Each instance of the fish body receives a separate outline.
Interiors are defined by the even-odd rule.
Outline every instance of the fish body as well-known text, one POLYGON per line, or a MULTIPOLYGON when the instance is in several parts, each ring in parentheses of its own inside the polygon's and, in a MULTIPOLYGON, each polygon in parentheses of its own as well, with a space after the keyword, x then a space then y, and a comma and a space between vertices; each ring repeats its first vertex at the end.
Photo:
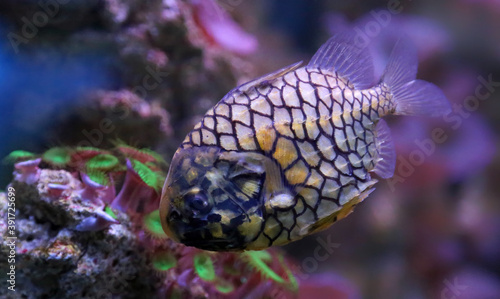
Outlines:
POLYGON ((389 129, 381 118, 389 114, 438 115, 447 112, 449 104, 440 90, 430 83, 415 79, 417 66, 416 55, 406 43, 400 42, 396 45, 384 75, 378 84, 373 83, 371 62, 366 50, 358 48, 348 35, 340 35, 332 38, 322 46, 306 66, 297 63, 232 89, 218 104, 211 108, 185 139, 175 154, 163 189, 160 211, 163 228, 170 237, 187 245, 209 250, 255 250, 285 244, 326 228, 336 221, 345 217, 372 191, 377 179, 371 177, 373 172, 382 178, 392 177, 395 166, 395 153, 389 129))

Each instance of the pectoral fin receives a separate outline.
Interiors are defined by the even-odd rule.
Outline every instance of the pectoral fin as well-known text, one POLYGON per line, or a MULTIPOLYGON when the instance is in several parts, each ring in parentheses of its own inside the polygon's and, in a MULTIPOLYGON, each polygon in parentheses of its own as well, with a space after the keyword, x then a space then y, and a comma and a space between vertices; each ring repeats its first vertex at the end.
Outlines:
POLYGON ((390 130, 386 122, 382 118, 378 122, 376 129, 376 147, 378 155, 375 163, 375 167, 373 171, 382 178, 389 178, 393 176, 395 170, 396 160, 396 156, 395 149, 390 130))

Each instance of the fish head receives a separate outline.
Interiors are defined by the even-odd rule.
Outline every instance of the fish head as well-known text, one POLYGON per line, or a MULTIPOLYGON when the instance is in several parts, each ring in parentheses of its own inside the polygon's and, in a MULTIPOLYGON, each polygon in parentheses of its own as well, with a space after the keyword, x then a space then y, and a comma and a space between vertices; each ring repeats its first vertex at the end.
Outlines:
POLYGON ((259 155, 251 153, 243 153, 224 151, 217 147, 209 146, 180 148, 174 156, 163 188, 160 206, 160 215, 163 229, 170 238, 189 246, 193 246, 201 249, 218 251, 243 250, 257 237, 262 230, 264 221, 263 188, 265 177, 265 168, 259 155))

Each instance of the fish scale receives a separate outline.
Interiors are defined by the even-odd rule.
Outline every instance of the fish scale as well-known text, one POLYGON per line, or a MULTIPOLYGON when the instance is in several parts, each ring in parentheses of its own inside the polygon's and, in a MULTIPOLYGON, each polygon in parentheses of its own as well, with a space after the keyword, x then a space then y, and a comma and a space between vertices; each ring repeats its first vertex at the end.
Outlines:
MULTIPOLYGON (((413 79, 415 74, 405 74, 400 71, 401 56, 406 46, 396 46, 386 73, 379 84, 372 85, 368 76, 370 65, 364 65, 366 53, 352 45, 347 37, 335 37, 321 48, 308 65, 302 67, 298 63, 235 88, 207 113, 184 140, 175 155, 164 187, 160 209, 163 228, 169 236, 188 245, 211 250, 260 249, 275 245, 282 245, 326 228, 336 221, 345 217, 372 191, 377 180, 371 177, 372 171, 383 178, 390 177, 394 171, 395 155, 388 128, 381 118, 389 114, 415 114, 412 109, 426 105, 442 111, 447 109, 446 100, 439 90, 427 82, 413 79), (186 208, 191 201, 201 202, 212 208, 208 214, 196 213, 196 221, 186 216, 194 213, 186 208), (182 178, 193 170, 211 184, 205 191, 195 179, 188 183, 182 178), (434 97, 424 99, 402 88, 411 88, 415 83, 420 91, 434 91, 434 97), (229 165, 221 169, 221 161, 229 165), (200 156, 205 163, 197 162, 200 156), (352 55, 342 55, 348 50, 352 55)), ((413 60, 409 59, 408 71, 413 73, 413 60)))

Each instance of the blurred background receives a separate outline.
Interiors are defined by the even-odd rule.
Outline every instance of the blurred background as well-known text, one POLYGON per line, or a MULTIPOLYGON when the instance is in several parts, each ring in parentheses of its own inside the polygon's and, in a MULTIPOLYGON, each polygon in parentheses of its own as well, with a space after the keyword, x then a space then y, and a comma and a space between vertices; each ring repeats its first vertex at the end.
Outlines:
MULTIPOLYGON (((500 120, 500 2, 493 0, 417 1, 342 1, 158 0, 47 0, 3 0, 0 4, 0 127, 0 157, 18 149, 40 153, 54 145, 111 147, 113 140, 120 139, 134 146, 153 148, 169 160, 180 142, 202 115, 233 87, 255 77, 301 60, 307 61, 319 46, 335 33, 350 28, 370 47, 377 77, 381 75, 394 42, 404 34, 417 46, 420 61, 418 77, 439 85, 452 103, 453 113, 443 118, 394 117, 389 119, 398 156, 395 177, 379 183, 375 192, 348 217, 325 231, 283 248, 297 265, 297 271, 313 285, 305 298, 379 298, 500 298, 500 157, 498 153, 500 120)), ((2 165, 0 176, 1 190, 11 180, 12 165, 2 165)))

